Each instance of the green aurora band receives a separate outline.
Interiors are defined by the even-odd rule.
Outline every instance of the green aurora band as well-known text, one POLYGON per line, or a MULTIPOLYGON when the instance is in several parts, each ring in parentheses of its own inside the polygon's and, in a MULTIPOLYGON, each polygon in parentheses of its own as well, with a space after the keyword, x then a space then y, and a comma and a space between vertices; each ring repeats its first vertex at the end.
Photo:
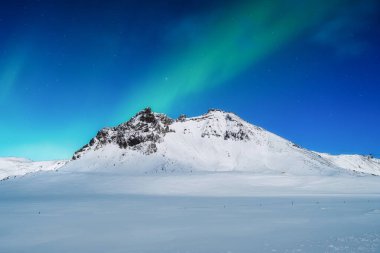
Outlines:
POLYGON ((0 66, 3 66, 3 68, 0 68, 0 106, 7 99, 14 86, 15 85, 20 74, 25 65, 27 56, 26 50, 21 49, 23 48, 18 48, 17 50, 13 50, 11 56, 4 62, 7 64, 1 64, 0 66))
POLYGON ((172 57, 165 55, 161 62, 171 62, 166 65, 159 62, 154 70, 147 74, 149 78, 141 81, 134 90, 129 90, 127 95, 116 112, 113 120, 121 122, 146 106, 150 106, 155 110, 168 113, 175 102, 183 99, 188 95, 199 93, 221 85, 243 71, 252 66, 269 54, 275 51, 308 29, 318 24, 338 10, 343 6, 344 1, 302 1, 291 0, 285 1, 262 1, 235 6, 228 10, 228 14, 211 27, 207 35, 200 43, 192 45, 184 53, 176 54, 172 57))

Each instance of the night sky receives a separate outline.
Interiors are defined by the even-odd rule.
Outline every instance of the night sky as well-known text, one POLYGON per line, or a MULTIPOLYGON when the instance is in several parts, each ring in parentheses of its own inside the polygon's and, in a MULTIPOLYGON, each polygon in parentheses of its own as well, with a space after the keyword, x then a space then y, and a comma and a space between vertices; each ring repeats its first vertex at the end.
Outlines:
POLYGON ((380 154, 380 5, 377 0, 349 1, 322 0, 242 1, 142 1, 2 1, 0 11, 0 156, 22 156, 37 160, 70 158, 73 152, 88 142, 100 128, 124 122, 144 107, 150 106, 155 110, 176 118, 181 112, 191 117, 203 114, 210 108, 218 108, 235 113, 251 123, 261 126, 308 149, 336 154, 341 153, 380 154))

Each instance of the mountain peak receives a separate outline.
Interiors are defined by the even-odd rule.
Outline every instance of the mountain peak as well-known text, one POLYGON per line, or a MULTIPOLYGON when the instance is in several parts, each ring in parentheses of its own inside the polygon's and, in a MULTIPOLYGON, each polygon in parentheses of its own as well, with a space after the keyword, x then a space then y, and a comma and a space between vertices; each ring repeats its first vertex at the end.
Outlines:
POLYGON ((184 115, 180 115, 178 119, 174 120, 166 115, 161 113, 154 113, 151 108, 147 107, 139 112, 129 120, 115 127, 101 129, 89 143, 76 152, 72 158, 74 161, 90 150, 97 150, 109 144, 115 144, 121 149, 127 149, 138 150, 145 154, 155 153, 157 150, 157 144, 161 142, 167 133, 176 131, 172 124, 184 124, 186 131, 190 131, 191 122, 197 121, 202 123, 200 137, 204 138, 217 137, 226 140, 236 140, 246 141, 250 140, 253 133, 251 128, 246 123, 233 113, 229 113, 219 109, 211 109, 205 114, 198 117, 188 118, 184 115))
POLYGON ((225 116, 230 114, 236 116, 237 118, 237 115, 231 112, 229 112, 219 109, 213 108, 211 108, 207 111, 208 112, 202 115, 221 115, 225 116))
POLYGON ((136 169, 143 167, 145 171, 150 168, 154 170, 169 171, 184 170, 191 171, 195 170, 252 171, 269 173, 320 174, 333 174, 340 173, 342 168, 355 172, 360 171, 380 175, 380 162, 377 160, 352 156, 332 156, 315 152, 301 148, 283 138, 245 121, 233 113, 217 109, 211 109, 205 114, 195 117, 188 117, 181 115, 176 121, 164 114, 152 112, 151 108, 147 107, 139 112, 126 122, 114 127, 101 129, 91 141, 75 153, 72 159, 90 163, 97 167, 109 167, 110 163, 125 166, 136 169))
POLYGON ((175 121, 164 114, 152 112, 151 108, 147 107, 138 113, 128 121, 115 127, 101 129, 93 139, 91 139, 89 143, 76 152, 72 158, 74 160, 81 157, 86 152, 91 149, 96 150, 101 148, 109 144, 115 144, 119 146, 119 148, 124 149, 129 148, 133 150, 139 150, 145 154, 155 153, 157 149, 156 143, 160 141, 165 134, 170 131, 169 126, 175 121))
POLYGON ((217 112, 226 113, 226 112, 220 109, 214 108, 210 108, 207 112, 207 114, 211 114, 215 112, 217 112))
POLYGON ((169 125, 175 121, 166 115, 161 113, 156 113, 152 111, 150 107, 147 107, 139 112, 127 122, 123 123, 116 127, 122 128, 127 126, 131 127, 133 126, 138 128, 138 129, 146 127, 156 127, 162 125, 169 125))

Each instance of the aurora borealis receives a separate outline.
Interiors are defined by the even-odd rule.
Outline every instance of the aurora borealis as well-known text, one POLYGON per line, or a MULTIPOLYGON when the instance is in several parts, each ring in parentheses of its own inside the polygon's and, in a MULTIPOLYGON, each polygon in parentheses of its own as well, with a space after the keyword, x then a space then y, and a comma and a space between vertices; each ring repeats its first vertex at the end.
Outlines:
POLYGON ((21 1, 5 3, 0 12, 0 108, 0 156, 24 156, 36 159, 68 158, 101 128, 123 122, 139 110, 147 106, 175 117, 182 113, 193 116, 203 113, 211 106, 234 112, 252 122, 310 149, 334 153, 380 154, 380 134, 378 130, 380 102, 378 98, 380 78, 378 72, 380 61, 379 4, 375 1, 308 1, 286 0, 282 1, 124 1, 21 1))
POLYGON ((132 106, 133 112, 151 103, 159 110, 165 111, 171 109, 173 102, 190 93, 201 92, 218 85, 222 85, 249 66, 254 64, 272 51, 303 31, 306 27, 313 24, 329 13, 337 4, 332 1, 318 10, 314 2, 293 5, 273 4, 266 2, 257 2, 241 4, 224 14, 222 19, 215 22, 209 32, 198 43, 187 49, 163 68, 159 67, 154 73, 148 74, 149 78, 140 82, 137 92, 126 98, 119 115, 123 114, 133 98, 138 98, 132 106), (283 8, 289 7, 288 11, 277 17, 283 8), (160 96, 146 96, 147 91, 153 94, 160 94, 160 96), (258 24, 269 24, 264 26, 258 24), (163 74, 168 75, 163 78, 163 74), (160 92, 165 89, 165 93, 160 92))

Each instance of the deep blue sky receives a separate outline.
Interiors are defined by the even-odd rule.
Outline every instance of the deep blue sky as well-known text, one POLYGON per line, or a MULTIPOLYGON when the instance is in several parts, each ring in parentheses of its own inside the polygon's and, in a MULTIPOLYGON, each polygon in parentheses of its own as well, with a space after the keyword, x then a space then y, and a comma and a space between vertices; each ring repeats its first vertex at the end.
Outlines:
POLYGON ((251 123, 261 126, 304 147, 322 152, 337 153, 380 154, 380 28, 380 6, 375 0, 361 1, 306 1, 295 0, 273 1, 139 1, 40 1, 2 1, 0 15, 0 156, 23 156, 38 160, 68 158, 103 127, 117 124, 127 120, 137 111, 147 106, 176 118, 181 112, 193 117, 206 112, 208 108, 218 108, 234 112, 251 123))

